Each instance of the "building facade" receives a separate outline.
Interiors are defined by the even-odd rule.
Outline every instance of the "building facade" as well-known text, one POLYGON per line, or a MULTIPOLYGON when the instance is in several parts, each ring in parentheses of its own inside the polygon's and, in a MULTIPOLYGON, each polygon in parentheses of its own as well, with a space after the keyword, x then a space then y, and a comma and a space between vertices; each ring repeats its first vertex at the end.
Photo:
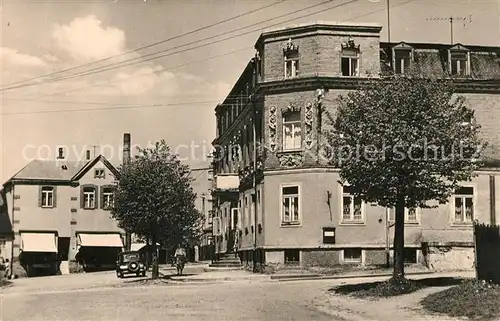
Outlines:
POLYGON ((113 188, 115 180, 119 174, 116 168, 104 157, 100 156, 80 162, 65 160, 61 149, 58 159, 53 161, 33 160, 4 184, 4 206, 3 217, 9 222, 11 230, 8 236, 6 248, 2 255, 11 260, 13 273, 19 275, 34 275, 41 269, 51 273, 69 273, 71 262, 78 262, 86 269, 100 268, 115 265, 117 251, 123 251, 125 234, 117 225, 116 221, 111 217, 110 210, 113 203, 113 188))
POLYGON ((473 46, 459 44, 385 43, 380 41, 381 26, 369 24, 336 24, 320 22, 263 32, 255 45, 256 53, 225 100, 216 107, 217 136, 213 143, 218 152, 214 167, 214 231, 217 253, 237 251, 244 262, 256 261, 260 264, 334 265, 339 264, 386 264, 386 247, 391 247, 394 230, 390 226, 393 210, 364 203, 352 195, 348 186, 339 186, 339 172, 320 157, 324 142, 321 132, 329 127, 324 113, 335 114, 338 98, 368 81, 378 81, 410 72, 428 78, 453 79, 457 93, 465 97, 470 107, 475 110, 475 121, 482 126, 482 133, 492 148, 487 153, 488 164, 473 181, 465 183, 450 200, 448 204, 432 209, 418 209, 406 212, 405 244, 407 261, 438 269, 472 268, 474 260, 472 222, 497 223, 500 219, 500 211, 497 205, 500 200, 500 154, 496 148, 500 142, 500 48, 473 46))

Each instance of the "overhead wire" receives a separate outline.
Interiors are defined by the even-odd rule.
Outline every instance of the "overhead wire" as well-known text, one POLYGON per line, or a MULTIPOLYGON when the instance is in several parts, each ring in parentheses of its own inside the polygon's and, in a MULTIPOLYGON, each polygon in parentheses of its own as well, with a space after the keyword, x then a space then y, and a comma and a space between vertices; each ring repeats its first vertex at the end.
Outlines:
MULTIPOLYGON (((5 85, 7 90, 9 86, 29 81, 36 80, 47 77, 88 66, 101 62, 120 57, 159 45, 177 39, 208 29, 239 18, 255 13, 287 1, 288 0, 281 0, 276 2, 275 2, 237 15, 202 27, 156 42, 150 44, 126 51, 122 53, 115 55, 110 56, 90 62, 57 71, 47 74, 35 77, 22 80, 5 85)), ((0 92, 4 90, 4 88, 0 88, 0 92)))

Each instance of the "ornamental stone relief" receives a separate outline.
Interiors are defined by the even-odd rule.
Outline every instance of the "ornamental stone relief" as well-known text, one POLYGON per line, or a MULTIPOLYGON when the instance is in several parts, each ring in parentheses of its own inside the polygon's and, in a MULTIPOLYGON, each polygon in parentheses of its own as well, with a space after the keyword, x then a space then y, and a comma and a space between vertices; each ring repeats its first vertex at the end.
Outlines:
POLYGON ((276 106, 271 106, 269 110, 269 147, 272 152, 276 151, 277 143, 276 144, 277 128, 277 110, 276 106))
POLYGON ((303 155, 300 153, 284 153, 286 154, 282 154, 278 155, 278 160, 280 164, 280 166, 285 167, 297 167, 302 166, 303 162, 303 155))
POLYGON ((312 135, 313 127, 313 110, 312 106, 313 106, 311 102, 307 102, 305 108, 305 116, 304 120, 305 128, 305 147, 309 149, 312 147, 313 143, 312 135))
POLYGON ((299 112, 301 111, 301 107, 290 103, 287 107, 282 109, 281 111, 282 115, 285 115, 286 113, 293 112, 299 112))

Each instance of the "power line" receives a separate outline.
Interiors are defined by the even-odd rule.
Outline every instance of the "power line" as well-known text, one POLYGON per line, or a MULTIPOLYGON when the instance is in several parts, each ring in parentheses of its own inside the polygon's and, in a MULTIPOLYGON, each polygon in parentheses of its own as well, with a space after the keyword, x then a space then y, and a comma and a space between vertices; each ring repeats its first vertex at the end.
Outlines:
MULTIPOLYGON (((88 66, 96 63, 105 61, 123 56, 132 53, 146 49, 183 37, 190 35, 233 20, 246 16, 251 14, 271 7, 277 5, 286 1, 287 0, 282 0, 277 2, 263 6, 258 8, 232 17, 227 19, 222 20, 212 24, 198 28, 188 32, 156 42, 138 48, 132 49, 120 54, 111 56, 76 66, 54 72, 44 75, 15 82, 5 85, 6 86, 10 86, 16 84, 22 83, 47 77, 88 66)), ((3 87, 0 91, 4 90, 3 87)))
MULTIPOLYGON (((126 109, 131 108, 156 108, 160 107, 173 106, 183 104, 195 104, 216 103, 220 101, 201 101, 199 102, 193 102, 174 104, 152 105, 138 105, 126 106, 122 105, 109 108, 82 109, 76 110, 57 110, 34 112, 3 113, 3 115, 30 114, 43 113, 66 112, 71 112, 101 110, 126 109)), ((240 51, 248 49, 249 47, 230 52, 220 55, 210 57, 200 60, 186 63, 186 64, 179 65, 172 68, 177 68, 184 65, 216 58, 240 51)), ((385 9, 381 9, 373 11, 350 18, 346 21, 349 21, 361 17, 369 15, 383 10, 385 9)), ((74 103, 68 101, 64 102, 50 101, 43 101, 32 99, 33 100, 25 99, 18 99, 24 101, 34 101, 50 103, 50 102, 61 103, 74 103)), ((109 83, 126 80, 135 77, 147 75, 153 73, 147 73, 145 74, 137 75, 114 81, 108 82, 109 83)), ((391 6, 392 8, 406 4, 414 0, 409 0, 405 2, 397 5, 391 6)), ((78 88, 75 90, 85 89, 101 85, 100 83, 95 85, 83 88, 78 88)), ((228 95, 225 99, 229 97, 241 97, 241 95, 228 95)), ((90 102, 86 102, 89 104, 99 104, 103 105, 105 103, 90 102)), ((76 104, 83 104, 80 102, 73 102, 76 104)), ((160 71, 169 70, 164 68, 160 71)), ((63 94, 61 93, 57 93, 54 95, 63 94)), ((351 1, 353 2, 357 0, 351 1)))
POLYGON ((109 81, 105 83, 101 84, 96 84, 84 87, 81 87, 65 91, 59 92, 52 94, 40 96, 35 98, 40 98, 56 96, 73 92, 77 91, 84 90, 96 87, 124 81, 132 79, 138 77, 150 75, 159 72, 163 71, 167 71, 182 67, 196 63, 202 62, 225 56, 253 48, 254 47, 247 47, 236 50, 222 54, 213 56, 206 58, 185 63, 177 65, 173 67, 167 68, 161 68, 152 72, 148 72, 146 73, 109 81))
MULTIPOLYGON (((2 91, 37 85, 91 75, 124 67, 139 64, 150 61, 195 49, 211 45, 250 34, 262 30, 262 27, 261 27, 242 33, 193 47, 184 49, 154 57, 151 57, 159 54, 190 45, 199 43, 199 42, 216 38, 254 26, 301 12, 333 1, 335 0, 329 0, 288 13, 269 19, 265 20, 232 30, 212 36, 207 37, 171 48, 169 48, 139 57, 126 60, 121 62, 110 64, 106 66, 97 67, 89 70, 57 78, 49 79, 44 82, 31 83, 27 84, 0 89, 2 91), (131 62, 138 59, 140 61, 131 62), (144 59, 148 57, 152 58, 144 59)), ((263 27, 266 28, 277 26, 283 23, 310 16, 355 2, 360 0, 352 0, 339 4, 329 8, 320 10, 310 14, 294 18, 267 26, 263 27)))
MULTIPOLYGON (((277 26, 283 24, 283 23, 292 21, 297 19, 311 16, 336 8, 355 2, 360 0, 351 0, 344 3, 340 4, 305 15, 297 17, 284 21, 271 25, 264 27, 267 28, 277 26)), ((94 85, 90 86, 78 88, 67 91, 60 92, 48 95, 44 95, 36 98, 48 97, 55 96, 81 90, 83 90, 94 87, 96 86, 94 85)), ((166 69, 162 68, 148 73, 120 79, 109 82, 106 84, 113 83, 123 81, 137 76, 141 76, 159 72, 159 71, 163 71, 166 69)), ((218 41, 219 42, 238 37, 255 32, 261 30, 261 28, 254 30, 240 34, 236 36, 229 37, 218 41)), ((197 47, 207 46, 213 43, 202 45, 197 47)), ((334 0, 329 0, 326 2, 330 2, 334 0)), ((300 12, 307 9, 301 9, 300 12)), ((153 58, 153 59, 162 58, 160 57, 153 58)), ((195 48, 190 48, 190 50, 195 48)), ((188 64, 183 64, 183 66, 188 64)), ((204 60, 199 61, 205 61, 204 60)))
POLYGON ((122 109, 151 108, 162 108, 174 106, 186 105, 190 105, 213 104, 219 101, 195 101, 193 102, 187 102, 164 104, 142 105, 129 106, 117 105, 113 107, 105 108, 97 108, 75 109, 52 110, 42 111, 21 112, 5 113, 1 113, 2 116, 15 115, 38 114, 54 113, 69 112, 76 112, 97 111, 101 111, 122 109))

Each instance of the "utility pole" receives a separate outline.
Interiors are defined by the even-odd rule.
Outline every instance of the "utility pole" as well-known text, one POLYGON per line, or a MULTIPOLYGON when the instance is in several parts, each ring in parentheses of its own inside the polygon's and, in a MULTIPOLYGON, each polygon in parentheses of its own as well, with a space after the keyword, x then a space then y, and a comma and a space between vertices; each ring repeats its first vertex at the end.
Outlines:
POLYGON ((446 17, 434 17, 428 18, 425 20, 430 21, 442 21, 449 22, 450 24, 450 37, 451 45, 455 44, 454 43, 454 39, 453 22, 456 21, 463 21, 464 28, 467 24, 472 22, 472 15, 469 15, 469 17, 456 17, 452 16, 446 17))
POLYGON ((388 41, 386 42, 390 43, 391 39, 391 35, 390 31, 391 27, 390 26, 390 0, 388 0, 386 1, 387 9, 387 23, 388 37, 388 41))

